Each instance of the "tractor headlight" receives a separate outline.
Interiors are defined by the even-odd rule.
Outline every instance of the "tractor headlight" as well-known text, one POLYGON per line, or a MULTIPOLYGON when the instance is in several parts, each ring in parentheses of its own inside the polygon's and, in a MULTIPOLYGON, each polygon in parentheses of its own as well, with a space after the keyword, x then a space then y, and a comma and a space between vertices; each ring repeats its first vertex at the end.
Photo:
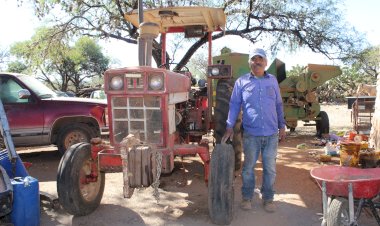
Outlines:
POLYGON ((211 75, 213 76, 215 76, 219 75, 220 71, 219 68, 215 67, 211 69, 211 75))
POLYGON ((149 76, 149 88, 152 90, 163 90, 164 84, 164 80, 162 75, 153 75, 149 76))
POLYGON ((213 78, 232 78, 232 74, 231 65, 220 64, 217 64, 213 65, 209 65, 207 71, 207 73, 208 77, 213 78))
POLYGON ((112 78, 110 82, 110 88, 113 90, 118 90, 122 89, 124 84, 123 85, 123 80, 122 76, 116 76, 112 78))

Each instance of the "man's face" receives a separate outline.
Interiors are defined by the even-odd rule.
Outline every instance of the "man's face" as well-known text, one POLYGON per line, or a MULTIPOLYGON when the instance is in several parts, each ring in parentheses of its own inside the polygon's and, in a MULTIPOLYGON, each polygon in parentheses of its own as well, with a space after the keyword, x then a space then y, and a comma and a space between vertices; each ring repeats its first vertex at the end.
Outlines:
POLYGON ((256 55, 257 56, 253 56, 250 60, 250 65, 251 71, 252 71, 254 75, 259 76, 264 75, 264 72, 267 65, 267 60, 264 58, 260 56, 256 55))

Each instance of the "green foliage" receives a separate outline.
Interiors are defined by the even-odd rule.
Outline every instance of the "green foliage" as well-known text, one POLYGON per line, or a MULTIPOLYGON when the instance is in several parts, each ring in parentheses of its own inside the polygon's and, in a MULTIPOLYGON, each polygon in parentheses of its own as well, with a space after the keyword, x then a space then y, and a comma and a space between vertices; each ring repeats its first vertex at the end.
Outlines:
POLYGON ((44 81, 55 90, 67 91, 69 88, 77 91, 87 85, 95 77, 101 77, 103 73, 108 67, 109 59, 103 55, 101 48, 95 41, 88 37, 83 37, 77 40, 73 46, 68 45, 70 40, 65 34, 57 32, 51 28, 40 28, 30 40, 16 43, 12 46, 10 51, 12 55, 16 57, 21 61, 32 71, 36 72, 38 78, 44 81))
POLYGON ((8 70, 9 72, 20 73, 26 73, 24 74, 28 73, 27 70, 28 72, 28 67, 26 65, 19 61, 13 61, 8 64, 8 70))
POLYGON ((362 52, 355 56, 354 55, 352 60, 351 60, 353 67, 357 68, 361 72, 366 76, 373 77, 371 78, 375 78, 379 75, 380 69, 380 46, 374 46, 364 49, 362 52))
POLYGON ((298 65, 297 63, 297 65, 292 67, 292 69, 286 72, 286 77, 298 76, 302 73, 303 73, 306 67, 304 66, 298 65))

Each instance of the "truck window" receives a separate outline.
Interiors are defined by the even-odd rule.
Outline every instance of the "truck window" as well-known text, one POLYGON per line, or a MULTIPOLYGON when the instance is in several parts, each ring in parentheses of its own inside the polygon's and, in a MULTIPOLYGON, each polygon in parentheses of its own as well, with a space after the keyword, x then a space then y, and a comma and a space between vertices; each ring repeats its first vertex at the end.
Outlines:
POLYGON ((0 85, 0 97, 3 103, 24 103, 28 102, 28 99, 19 99, 18 92, 23 88, 13 80, 6 78, 1 78, 0 85))

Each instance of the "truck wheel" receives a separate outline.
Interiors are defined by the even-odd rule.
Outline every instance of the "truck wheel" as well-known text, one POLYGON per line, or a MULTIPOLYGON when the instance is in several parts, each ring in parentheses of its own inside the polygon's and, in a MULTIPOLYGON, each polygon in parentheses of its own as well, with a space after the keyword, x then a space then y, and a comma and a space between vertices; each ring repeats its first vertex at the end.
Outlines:
POLYGON ((66 211, 71 214, 77 216, 82 216, 87 215, 94 211, 99 205, 103 195, 105 183, 105 176, 103 172, 98 172, 97 181, 91 182, 85 182, 91 171, 91 163, 93 162, 91 155, 90 144, 86 143, 79 143, 70 147, 61 159, 58 169, 57 178, 57 190, 59 201, 66 211))
POLYGON ((95 137, 96 136, 94 131, 91 127, 86 124, 82 123, 74 123, 76 124, 66 126, 60 131, 58 136, 57 143, 58 151, 63 155, 68 148, 74 144, 81 142, 90 143, 91 138, 95 137))
MULTIPOLYGON (((233 88, 235 82, 231 79, 228 80, 222 79, 218 81, 216 89, 216 104, 214 112, 215 128, 215 134, 216 144, 220 143, 226 129, 226 121, 228 116, 229 108, 229 103, 233 88)), ((242 164, 241 165, 242 159, 242 146, 241 127, 242 117, 240 113, 239 116, 234 127, 234 134, 232 144, 234 149, 235 155, 235 169, 236 171, 240 169, 242 164)))
POLYGON ((228 144, 216 144, 211 156, 211 157, 208 186, 208 205, 210 217, 213 223, 221 225, 227 225, 231 223, 233 216, 234 194, 234 186, 233 182, 234 178, 234 154, 233 147, 228 144))
POLYGON ((322 137, 323 134, 328 134, 329 132, 329 119, 327 113, 324 111, 320 111, 320 112, 317 117, 321 118, 318 120, 316 120, 316 127, 317 137, 322 137))
POLYGON ((349 216, 348 201, 347 199, 338 197, 332 200, 331 203, 328 208, 327 218, 326 220, 327 226, 333 226, 350 225, 349 222, 349 216))

